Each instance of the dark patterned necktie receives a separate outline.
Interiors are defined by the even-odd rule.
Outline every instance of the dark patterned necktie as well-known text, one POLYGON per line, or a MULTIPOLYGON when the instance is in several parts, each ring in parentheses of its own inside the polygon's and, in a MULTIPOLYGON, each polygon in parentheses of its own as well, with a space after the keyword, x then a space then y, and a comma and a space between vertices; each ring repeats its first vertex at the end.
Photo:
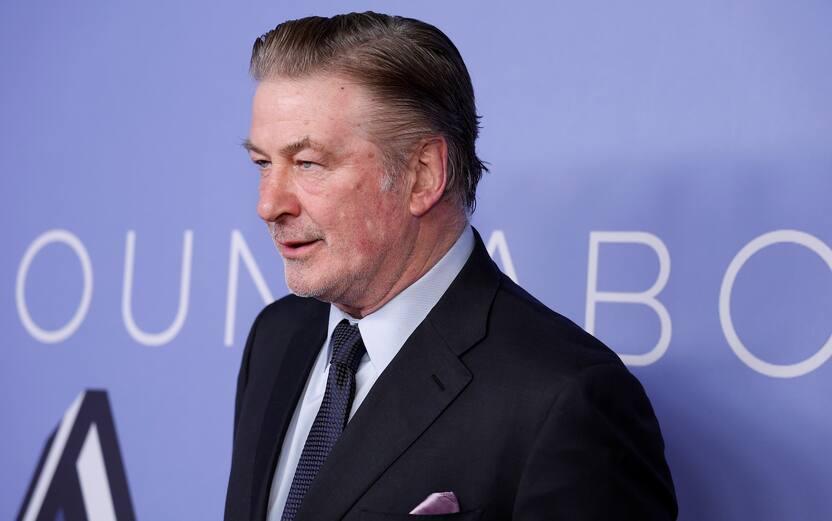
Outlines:
POLYGON ((355 392, 355 373, 365 350, 358 327, 351 325, 345 318, 334 329, 330 342, 331 359, 326 388, 320 408, 314 420, 300 457, 282 515, 282 521, 293 521, 306 494, 317 474, 346 425, 355 392))

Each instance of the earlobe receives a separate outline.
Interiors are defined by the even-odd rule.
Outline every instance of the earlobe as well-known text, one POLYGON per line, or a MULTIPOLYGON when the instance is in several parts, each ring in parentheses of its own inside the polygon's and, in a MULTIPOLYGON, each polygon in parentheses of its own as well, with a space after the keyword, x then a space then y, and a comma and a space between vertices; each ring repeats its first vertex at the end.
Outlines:
POLYGON ((435 136, 422 142, 415 152, 412 170, 413 177, 410 194, 410 212, 417 217, 421 217, 437 204, 443 196, 447 181, 446 167, 447 163, 447 145, 444 138, 440 136, 435 136))

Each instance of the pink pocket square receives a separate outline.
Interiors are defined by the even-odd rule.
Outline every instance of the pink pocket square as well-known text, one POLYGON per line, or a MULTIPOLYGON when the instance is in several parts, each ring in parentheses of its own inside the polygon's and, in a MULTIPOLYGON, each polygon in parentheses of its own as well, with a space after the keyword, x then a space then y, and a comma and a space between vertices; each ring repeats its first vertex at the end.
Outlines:
POLYGON ((421 515, 431 515, 456 513, 460 512, 458 500, 453 492, 438 492, 431 494, 411 511, 410 514, 421 515))

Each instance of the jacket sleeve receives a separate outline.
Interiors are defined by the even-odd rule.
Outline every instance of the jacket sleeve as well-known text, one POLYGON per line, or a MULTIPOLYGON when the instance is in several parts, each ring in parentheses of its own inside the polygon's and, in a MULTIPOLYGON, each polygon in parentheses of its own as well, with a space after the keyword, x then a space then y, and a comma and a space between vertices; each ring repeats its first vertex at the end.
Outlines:
POLYGON ((513 520, 526 521, 548 520, 581 521, 586 520, 647 521, 676 520, 677 506, 670 472, 664 457, 664 445, 657 420, 641 385, 621 364, 603 364, 587 368, 563 385, 541 426, 522 473, 514 506, 513 520))

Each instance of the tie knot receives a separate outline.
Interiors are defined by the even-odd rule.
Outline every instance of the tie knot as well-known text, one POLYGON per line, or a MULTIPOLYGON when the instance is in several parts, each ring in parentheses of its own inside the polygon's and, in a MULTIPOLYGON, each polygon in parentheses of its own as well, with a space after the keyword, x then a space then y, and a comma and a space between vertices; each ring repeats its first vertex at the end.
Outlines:
POLYGON ((365 347, 361 338, 360 332, 357 325, 352 325, 345 319, 337 324, 332 334, 330 343, 332 355, 331 356, 331 363, 336 363, 343 364, 351 368, 353 374, 356 370, 365 351, 365 347))

